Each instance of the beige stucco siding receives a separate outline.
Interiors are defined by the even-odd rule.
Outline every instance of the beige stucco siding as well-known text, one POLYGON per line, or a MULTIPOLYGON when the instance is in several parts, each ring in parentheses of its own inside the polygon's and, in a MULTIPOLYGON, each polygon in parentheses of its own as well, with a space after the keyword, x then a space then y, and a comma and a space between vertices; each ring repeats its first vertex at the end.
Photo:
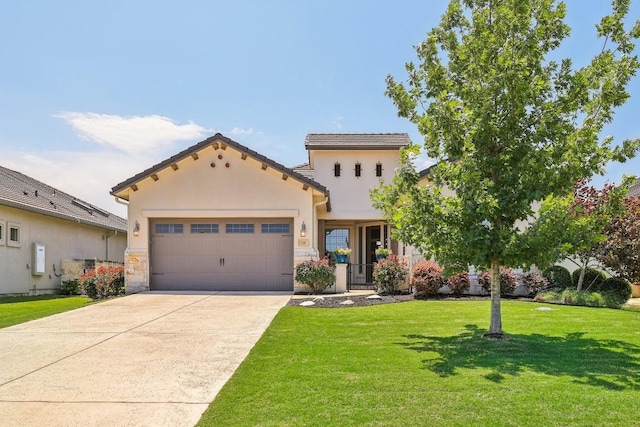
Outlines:
POLYGON ((91 258, 123 262, 126 245, 126 237, 124 233, 119 233, 73 222, 0 205, 0 221, 3 225, 4 243, 0 245, 0 294, 17 294, 54 292, 59 286, 61 270, 61 259, 80 258, 91 258), (32 245, 35 241, 45 245, 45 273, 41 275, 32 275, 31 267, 32 261, 32 245), (20 243, 19 247, 10 246, 7 241, 9 223, 19 225, 20 243), (52 268, 56 264, 56 271, 52 268))
POLYGON ((399 150, 313 150, 312 155, 315 180, 326 186, 330 190, 332 211, 328 212, 321 212, 319 218, 329 220, 337 219, 346 220, 378 220, 382 218, 382 213, 373 208, 369 193, 371 189, 378 187, 381 179, 385 182, 391 182, 398 164, 399 156, 399 150), (334 176, 334 166, 336 162, 340 162, 341 172, 339 177, 334 176), (376 177, 376 166, 379 162, 382 166, 382 177, 376 177), (361 177, 355 177, 355 167, 358 162, 361 168, 361 177))
POLYGON ((197 153, 198 160, 189 157, 177 163, 177 170, 170 167, 156 173, 158 179, 147 178, 136 184, 138 191, 129 190, 129 245, 126 272, 128 279, 128 291, 144 290, 149 284, 149 241, 151 220, 156 218, 291 218, 294 237, 294 257, 306 257, 314 254, 310 238, 313 234, 313 206, 314 192, 312 188, 303 189, 303 183, 290 177, 284 180, 281 173, 269 167, 263 170, 262 163, 249 157, 242 159, 241 153, 231 147, 215 149, 209 146, 197 153), (302 222, 307 226, 307 242, 298 238, 302 222), (133 229, 137 221, 140 225, 139 236, 134 236, 133 229))

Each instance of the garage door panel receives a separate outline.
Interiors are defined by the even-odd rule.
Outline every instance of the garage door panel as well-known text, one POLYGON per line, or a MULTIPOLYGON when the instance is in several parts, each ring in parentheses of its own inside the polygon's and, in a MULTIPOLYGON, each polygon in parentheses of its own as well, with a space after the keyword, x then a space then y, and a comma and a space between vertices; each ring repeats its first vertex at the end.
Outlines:
MULTIPOLYGON (((183 224, 183 233, 173 234, 160 234, 152 236, 151 255, 152 280, 151 287, 158 290, 293 290, 293 235, 277 233, 261 233, 261 219, 199 220, 195 221, 183 219, 169 220, 152 220, 152 228, 154 223, 176 223, 183 224), (225 222, 232 223, 253 223, 255 233, 225 233, 225 222), (211 223, 219 224, 220 233, 190 233, 190 223, 211 223)), ((292 227, 291 220, 276 220, 280 223, 288 223, 292 227)), ((263 222, 274 223, 273 218, 263 222)))

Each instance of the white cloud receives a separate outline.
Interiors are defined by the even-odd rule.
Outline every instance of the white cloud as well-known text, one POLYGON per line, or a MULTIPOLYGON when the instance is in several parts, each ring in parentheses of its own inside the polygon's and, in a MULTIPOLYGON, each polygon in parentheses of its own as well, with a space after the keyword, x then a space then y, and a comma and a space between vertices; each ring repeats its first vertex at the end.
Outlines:
POLYGON ((181 125, 169 118, 157 115, 143 116, 126 116, 103 114, 89 112, 85 113, 79 112, 61 112, 53 117, 61 118, 71 125, 78 133, 81 138, 95 142, 99 144, 112 147, 130 154, 148 152, 152 149, 167 147, 178 141, 191 140, 197 140, 212 131, 191 122, 181 125))
POLYGON ((255 131, 251 128, 245 129, 235 127, 230 130, 231 131, 225 132, 220 132, 225 135, 230 135, 234 137, 244 137, 252 135, 255 131))

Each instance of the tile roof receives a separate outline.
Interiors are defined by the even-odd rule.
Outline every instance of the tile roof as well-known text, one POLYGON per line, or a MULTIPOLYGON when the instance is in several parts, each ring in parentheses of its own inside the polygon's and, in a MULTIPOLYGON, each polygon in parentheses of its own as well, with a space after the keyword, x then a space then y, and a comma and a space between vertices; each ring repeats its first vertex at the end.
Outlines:
POLYGON ((342 150, 365 149, 372 149, 383 150, 398 149, 411 144, 411 141, 407 133, 309 133, 305 139, 305 147, 309 150, 342 150))
POLYGON ((636 182, 630 185, 628 195, 631 196, 640 196, 640 180, 639 178, 636 182))
POLYGON ((305 164, 298 165, 291 167, 292 170, 310 179, 314 179, 315 175, 315 171, 311 168, 309 163, 303 163, 305 164))
POLYGON ((0 205, 12 207, 44 215, 115 231, 127 232, 127 221, 121 217, 99 208, 18 172, 0 166, 0 205))
POLYGON ((187 158, 208 146, 218 142, 225 144, 250 157, 317 190, 326 195, 330 194, 327 188, 301 173, 297 172, 278 163, 257 152, 226 137, 219 133, 206 139, 155 165, 120 183, 112 188, 111 193, 114 195, 137 183, 159 171, 168 167, 175 163, 187 158))

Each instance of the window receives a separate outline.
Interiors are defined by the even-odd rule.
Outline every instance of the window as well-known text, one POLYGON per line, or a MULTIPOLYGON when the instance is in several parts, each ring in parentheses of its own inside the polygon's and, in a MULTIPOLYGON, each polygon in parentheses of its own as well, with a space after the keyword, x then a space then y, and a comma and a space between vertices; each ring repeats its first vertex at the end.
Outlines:
POLYGON ((381 177, 383 169, 382 170, 382 165, 379 161, 376 165, 376 177, 381 177))
POLYGON ((226 224, 226 233, 232 234, 233 233, 237 234, 244 233, 254 233, 254 224, 226 224))
POLYGON ((215 224, 212 223, 208 224, 191 224, 191 233, 217 233, 219 232, 219 228, 218 224, 215 224))
POLYGON ((336 162, 334 165, 334 176, 336 177, 340 177, 341 171, 341 167, 339 162, 336 162))
POLYGON ((360 177, 361 175, 361 165, 359 162, 355 164, 355 177, 360 177))
POLYGON ((13 247, 19 247, 21 243, 21 232, 19 224, 9 222, 7 225, 8 234, 7 232, 7 245, 13 247))
POLYGON ((261 229, 262 233, 272 233, 289 234, 290 232, 290 225, 288 224, 284 224, 275 223, 271 224, 262 224, 261 229))
POLYGON ((5 233, 5 228, 4 224, 5 224, 4 220, 0 219, 0 246, 4 246, 5 242, 4 231, 5 233))
POLYGON ((333 252, 339 247, 345 248, 349 247, 349 229, 335 229, 331 230, 327 230, 325 238, 325 250, 328 252, 333 252))
POLYGON ((173 223, 163 223, 155 225, 155 234, 183 234, 183 224, 173 223))

